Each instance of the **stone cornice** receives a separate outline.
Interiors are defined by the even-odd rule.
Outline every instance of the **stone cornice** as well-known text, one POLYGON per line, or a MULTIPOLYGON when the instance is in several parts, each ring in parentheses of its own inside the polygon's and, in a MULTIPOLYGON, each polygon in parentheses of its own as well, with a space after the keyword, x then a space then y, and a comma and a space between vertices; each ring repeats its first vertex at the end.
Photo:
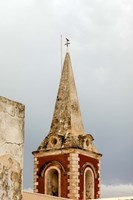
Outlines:
POLYGON ((63 154, 76 153, 84 155, 90 157, 97 159, 100 159, 102 155, 103 154, 87 151, 83 150, 74 148, 69 148, 67 149, 53 150, 54 151, 49 150, 51 151, 47 151, 43 152, 45 151, 40 152, 38 151, 34 151, 32 152, 35 157, 40 157, 54 155, 59 155, 63 154))
POLYGON ((0 108, 0 112, 2 111, 6 113, 7 113, 12 116, 16 116, 20 118, 24 118, 25 116, 25 106, 22 104, 11 100, 4 97, 0 96, 0 105, 1 103, 0 108), (2 105, 2 104, 6 104, 9 105, 5 107, 3 106, 2 105))

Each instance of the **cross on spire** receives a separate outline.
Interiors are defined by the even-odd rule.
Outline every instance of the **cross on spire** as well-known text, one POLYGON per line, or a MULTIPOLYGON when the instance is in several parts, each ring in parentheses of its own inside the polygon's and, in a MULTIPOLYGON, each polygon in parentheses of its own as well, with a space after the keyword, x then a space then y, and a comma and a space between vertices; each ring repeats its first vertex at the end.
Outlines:
POLYGON ((66 44, 65 44, 68 48, 69 43, 70 45, 69 39, 66 38, 66 44))

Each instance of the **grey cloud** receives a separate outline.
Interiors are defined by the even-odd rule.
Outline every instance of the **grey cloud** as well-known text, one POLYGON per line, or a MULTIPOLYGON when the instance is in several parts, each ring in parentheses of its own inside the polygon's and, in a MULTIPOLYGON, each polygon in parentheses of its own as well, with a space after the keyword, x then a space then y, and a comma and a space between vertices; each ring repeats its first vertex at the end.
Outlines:
POLYGON ((133 185, 132 184, 122 185, 124 184, 121 184, 117 185, 102 185, 101 189, 102 191, 102 198, 115 197, 122 197, 131 196, 132 194, 133 189, 133 185))
MULTIPOLYGON (((105 184, 114 184, 114 182, 123 183, 127 184, 133 180, 132 171, 133 165, 132 158, 133 144, 132 146, 133 136, 132 114, 133 106, 133 96, 132 92, 133 88, 133 63, 132 59, 133 43, 132 35, 133 31, 133 2, 128 0, 109 0, 105 1, 101 0, 77 0, 76 2, 63 0, 63 1, 56 0, 50 1, 21 1, 13 0, 9 2, 3 1, 0 2, 0 44, 0 56, 1 82, 0 87, 1 95, 21 102, 26 105, 25 149, 24 170, 24 187, 32 187, 33 177, 33 159, 31 152, 37 148, 41 141, 49 131, 61 72, 60 59, 60 34, 63 34, 63 43, 64 45, 66 35, 71 41, 70 52, 80 104, 84 125, 86 132, 92 133, 95 139, 95 144, 101 153, 103 153, 102 164, 102 182, 105 184)), ((65 53, 65 48, 63 45, 63 57, 65 53)))

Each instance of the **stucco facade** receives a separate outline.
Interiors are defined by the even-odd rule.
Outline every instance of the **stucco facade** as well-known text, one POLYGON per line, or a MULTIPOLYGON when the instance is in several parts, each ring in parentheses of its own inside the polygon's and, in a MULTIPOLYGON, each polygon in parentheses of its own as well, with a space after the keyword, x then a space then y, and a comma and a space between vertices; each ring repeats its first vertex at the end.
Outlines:
POLYGON ((2 97, 0 97, 0 198, 1 200, 8 199, 14 200, 18 199, 21 200, 22 198, 22 181, 23 161, 23 157, 24 135, 24 116, 25 110, 24 105, 21 104, 10 100, 6 98, 2 97))

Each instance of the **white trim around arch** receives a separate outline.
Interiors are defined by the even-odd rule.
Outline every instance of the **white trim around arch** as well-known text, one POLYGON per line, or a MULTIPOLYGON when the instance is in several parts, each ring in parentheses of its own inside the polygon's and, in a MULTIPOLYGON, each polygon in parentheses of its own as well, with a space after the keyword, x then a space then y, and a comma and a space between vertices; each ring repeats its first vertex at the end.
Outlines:
MULTIPOLYGON (((84 200, 93 199, 94 199, 94 190, 95 192, 94 185, 94 174, 91 168, 89 167, 87 167, 84 172, 84 200), (91 192, 93 193, 90 193, 91 198, 90 196, 90 198, 86 198, 86 192, 87 194, 86 188, 87 190, 86 185, 87 185, 86 180, 87 176, 87 172, 89 172, 92 178, 90 185, 88 186, 92 191, 91 192)), ((88 181, 90 181, 89 179, 88 181)))
POLYGON ((58 173, 58 197, 62 196, 61 195, 61 173, 59 169, 60 168, 58 168, 55 166, 51 166, 45 171, 44 176, 45 186, 44 190, 45 188, 45 194, 47 194, 47 186, 48 188, 47 184, 48 172, 53 169, 57 171, 58 173))

